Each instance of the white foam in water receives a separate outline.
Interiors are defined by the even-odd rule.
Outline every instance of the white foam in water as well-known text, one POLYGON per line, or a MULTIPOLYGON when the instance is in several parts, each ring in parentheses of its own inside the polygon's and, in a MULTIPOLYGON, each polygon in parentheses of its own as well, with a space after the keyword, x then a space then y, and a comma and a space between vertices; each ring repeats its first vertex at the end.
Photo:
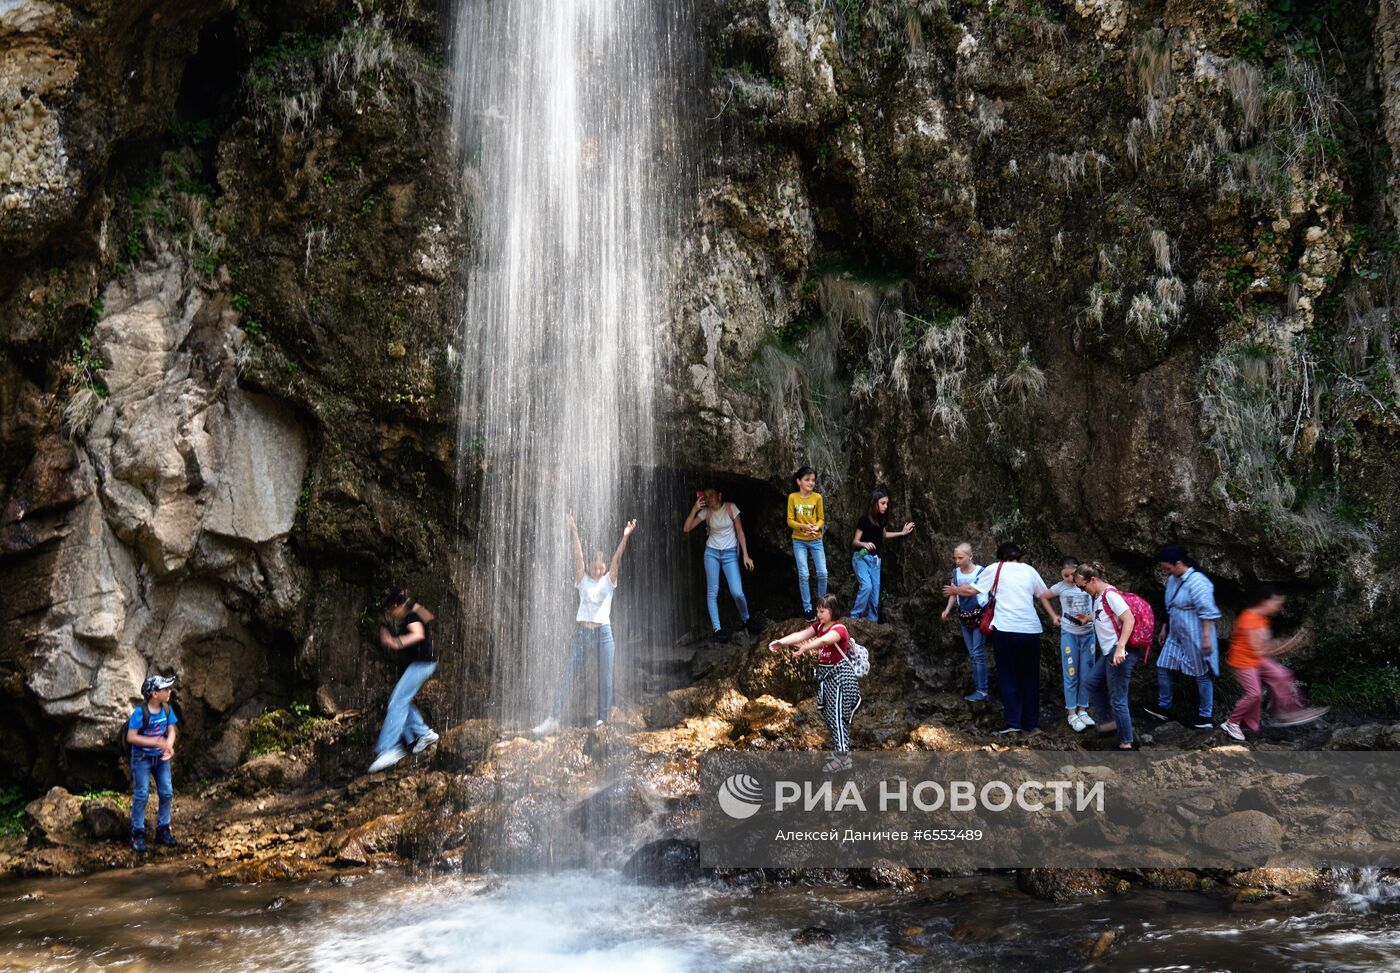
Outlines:
MULTIPOLYGON (((701 889, 663 890, 637 887, 605 875, 572 874, 560 876, 516 878, 497 884, 452 881, 396 891, 390 901, 366 901, 320 928, 305 956, 291 959, 322 973, 419 970, 452 973, 684 973, 691 971, 776 971, 809 969, 800 950, 795 951, 786 925, 759 921, 749 910, 725 908, 733 902, 711 903, 716 893, 701 889)), ((895 967, 883 948, 840 935, 835 950, 821 950, 822 962, 859 969, 895 967)))
POLYGON ((1379 907, 1400 903, 1400 883, 1391 877, 1383 876, 1379 868, 1364 868, 1354 871, 1350 877, 1339 884, 1337 892, 1337 904, 1347 912, 1365 913, 1379 907))

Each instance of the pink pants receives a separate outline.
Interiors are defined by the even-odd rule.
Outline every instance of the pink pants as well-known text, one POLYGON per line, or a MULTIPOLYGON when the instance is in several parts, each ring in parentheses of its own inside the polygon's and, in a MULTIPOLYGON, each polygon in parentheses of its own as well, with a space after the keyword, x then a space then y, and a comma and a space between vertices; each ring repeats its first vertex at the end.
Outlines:
POLYGON ((1274 711, 1276 716, 1285 716, 1297 711, 1303 706, 1296 682, 1291 672, 1273 659, 1263 658, 1255 668, 1232 668, 1235 680, 1244 692, 1229 717, 1230 721, 1250 730, 1259 730, 1263 700, 1262 683, 1267 683, 1274 697, 1274 711))

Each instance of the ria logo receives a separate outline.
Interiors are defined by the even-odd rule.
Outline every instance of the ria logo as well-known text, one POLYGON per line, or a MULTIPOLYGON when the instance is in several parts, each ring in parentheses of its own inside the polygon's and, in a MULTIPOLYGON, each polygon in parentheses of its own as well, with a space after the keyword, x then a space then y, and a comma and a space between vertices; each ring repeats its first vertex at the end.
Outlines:
POLYGON ((762 805, 762 789, 758 780, 748 774, 734 774, 727 778, 718 790, 719 803, 724 812, 732 818, 739 819, 746 819, 758 812, 762 805))

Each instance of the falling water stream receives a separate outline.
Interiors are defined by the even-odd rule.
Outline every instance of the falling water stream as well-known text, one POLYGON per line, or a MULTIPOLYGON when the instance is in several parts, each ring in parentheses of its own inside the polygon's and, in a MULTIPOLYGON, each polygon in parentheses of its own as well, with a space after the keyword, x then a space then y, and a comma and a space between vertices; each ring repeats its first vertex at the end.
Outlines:
MULTIPOLYGON (((453 133, 461 153, 477 231, 459 338, 463 361, 458 447, 461 492, 469 504, 470 539, 462 553, 474 584, 467 640, 487 643, 492 710, 506 725, 527 726, 542 717, 561 674, 573 626, 573 555, 565 524, 566 511, 577 518, 586 557, 610 557, 629 517, 642 521, 617 595, 618 697, 629 694, 629 676, 646 667, 635 655, 642 634, 653 644, 665 641, 665 601, 660 572, 643 570, 642 549, 661 529, 651 473, 663 455, 653 419, 660 336, 665 333, 666 270, 686 155, 679 106, 683 88, 678 50, 687 50, 685 4, 674 0, 458 0, 455 19, 453 133)), ((595 696, 579 692, 579 700, 590 714, 595 696)))

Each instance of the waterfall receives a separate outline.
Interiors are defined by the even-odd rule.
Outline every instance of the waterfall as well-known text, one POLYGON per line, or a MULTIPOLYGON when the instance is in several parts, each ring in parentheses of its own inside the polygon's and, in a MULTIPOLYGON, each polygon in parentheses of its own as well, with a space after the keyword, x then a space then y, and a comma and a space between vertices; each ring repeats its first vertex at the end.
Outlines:
MULTIPOLYGON (((657 472, 665 457, 654 422, 661 338, 666 328, 666 279, 685 157, 679 102, 682 90, 679 49, 689 49, 684 4, 668 0, 459 0, 455 21, 453 124, 476 235, 458 341, 462 354, 458 457, 466 572, 479 582, 469 596, 464 641, 486 649, 493 715, 519 728, 542 718, 564 666, 577 601, 566 511, 577 517, 586 559, 598 551, 610 558, 629 516, 641 520, 626 557, 612 615, 617 647, 615 700, 626 696, 647 645, 663 642, 668 602, 659 552, 679 521, 657 494, 657 472)), ((582 714, 592 718, 592 687, 575 694, 582 714)))

